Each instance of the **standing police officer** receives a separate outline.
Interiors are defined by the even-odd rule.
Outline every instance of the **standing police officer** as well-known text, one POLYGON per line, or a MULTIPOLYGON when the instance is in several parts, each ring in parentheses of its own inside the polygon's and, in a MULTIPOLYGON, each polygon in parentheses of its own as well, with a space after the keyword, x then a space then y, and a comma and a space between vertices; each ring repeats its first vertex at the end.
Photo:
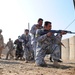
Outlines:
POLYGON ((9 55, 13 58, 14 57, 13 52, 13 46, 14 48, 13 44, 14 45, 12 40, 11 39, 10 37, 9 40, 6 45, 7 46, 8 46, 9 51, 7 53, 6 58, 7 60, 9 55))
POLYGON ((0 28, 0 60, 1 58, 2 51, 4 47, 4 39, 2 33, 1 35, 2 31, 0 28))
POLYGON ((24 51, 26 63, 28 62, 30 58, 32 48, 31 50, 31 36, 29 34, 29 30, 27 29, 25 29, 24 34, 21 34, 23 35, 19 38, 23 40, 24 46, 24 51))
POLYGON ((41 18, 38 19, 38 24, 35 24, 32 26, 30 31, 32 35, 32 43, 34 54, 34 58, 35 60, 36 48, 36 39, 35 38, 36 34, 36 30, 39 29, 43 28, 42 23, 43 25, 43 19, 41 18))

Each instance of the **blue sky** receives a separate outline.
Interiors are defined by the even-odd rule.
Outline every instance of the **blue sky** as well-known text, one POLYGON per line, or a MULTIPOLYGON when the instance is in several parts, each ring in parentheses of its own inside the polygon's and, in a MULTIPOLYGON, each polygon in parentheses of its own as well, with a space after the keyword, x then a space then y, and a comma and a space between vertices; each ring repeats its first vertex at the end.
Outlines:
MULTIPOLYGON (((27 28, 28 28, 28 21, 30 25, 31 28, 32 25, 37 23, 38 18, 43 18, 45 22, 46 21, 51 21, 52 23, 52 29, 56 29, 57 30, 61 29, 64 30, 75 18, 75 12, 73 4, 73 0, 0 0, 0 27, 3 31, 3 34, 5 42, 7 42, 9 38, 13 38, 11 39, 14 40, 16 39, 18 35, 20 35, 24 33, 24 29, 27 28)), ((75 22, 69 26, 66 30, 68 30, 75 31, 75 30, 74 26, 75 22)), ((74 35, 70 34, 68 34, 64 36, 63 39, 68 38, 74 35)))

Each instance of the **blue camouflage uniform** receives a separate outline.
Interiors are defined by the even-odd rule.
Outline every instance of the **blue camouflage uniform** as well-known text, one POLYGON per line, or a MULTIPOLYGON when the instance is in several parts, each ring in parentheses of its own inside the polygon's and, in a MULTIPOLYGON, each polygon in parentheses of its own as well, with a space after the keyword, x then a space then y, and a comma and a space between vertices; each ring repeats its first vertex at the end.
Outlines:
POLYGON ((46 31, 43 29, 39 29, 36 35, 37 35, 37 40, 36 53, 35 61, 37 65, 46 64, 44 60, 44 58, 46 55, 47 54, 51 54, 54 61, 55 59, 56 61, 60 59, 60 50, 59 46, 60 42, 62 36, 59 34, 55 36, 53 33, 50 37, 46 36, 48 35, 46 34, 41 35, 40 33, 42 33, 46 31))
POLYGON ((31 36, 29 34, 27 35, 24 34, 19 38, 23 40, 24 44, 24 52, 25 58, 26 60, 30 60, 30 53, 32 49, 31 48, 31 36))
MULTIPOLYGON (((32 35, 32 42, 31 40, 32 44, 34 53, 34 57, 35 59, 36 49, 36 40, 35 35, 36 37, 36 31, 37 29, 36 28, 37 24, 34 24, 31 29, 30 31, 32 35)), ((43 26, 40 26, 39 29, 43 28, 43 26)))

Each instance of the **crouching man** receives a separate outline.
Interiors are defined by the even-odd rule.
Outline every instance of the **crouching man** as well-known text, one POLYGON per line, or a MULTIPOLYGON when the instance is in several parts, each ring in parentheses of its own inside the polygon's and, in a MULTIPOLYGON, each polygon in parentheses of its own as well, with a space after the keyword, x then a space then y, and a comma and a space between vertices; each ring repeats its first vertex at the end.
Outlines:
POLYGON ((52 27, 51 22, 47 21, 46 21, 44 25, 44 28, 40 30, 40 28, 38 31, 36 35, 37 35, 37 41, 36 52, 36 56, 35 61, 36 65, 44 67, 45 66, 47 66, 46 62, 44 61, 44 57, 45 57, 47 53, 51 54, 54 61, 53 64, 54 66, 58 66, 59 64, 58 65, 58 61, 60 58, 60 49, 58 44, 62 41, 59 41, 62 37, 63 34, 67 34, 63 31, 60 33, 56 35, 54 35, 54 33, 48 31, 50 31, 52 27))

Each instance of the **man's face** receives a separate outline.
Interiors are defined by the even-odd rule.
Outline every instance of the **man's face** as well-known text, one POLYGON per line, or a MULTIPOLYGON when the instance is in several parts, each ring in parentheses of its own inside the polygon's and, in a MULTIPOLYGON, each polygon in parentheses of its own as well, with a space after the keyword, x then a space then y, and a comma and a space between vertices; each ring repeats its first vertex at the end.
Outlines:
POLYGON ((29 34, 29 31, 25 31, 25 34, 29 34))
POLYGON ((38 23, 41 27, 43 23, 43 22, 41 19, 38 23))
POLYGON ((48 25, 46 27, 47 30, 51 30, 52 28, 52 26, 49 22, 48 25))

